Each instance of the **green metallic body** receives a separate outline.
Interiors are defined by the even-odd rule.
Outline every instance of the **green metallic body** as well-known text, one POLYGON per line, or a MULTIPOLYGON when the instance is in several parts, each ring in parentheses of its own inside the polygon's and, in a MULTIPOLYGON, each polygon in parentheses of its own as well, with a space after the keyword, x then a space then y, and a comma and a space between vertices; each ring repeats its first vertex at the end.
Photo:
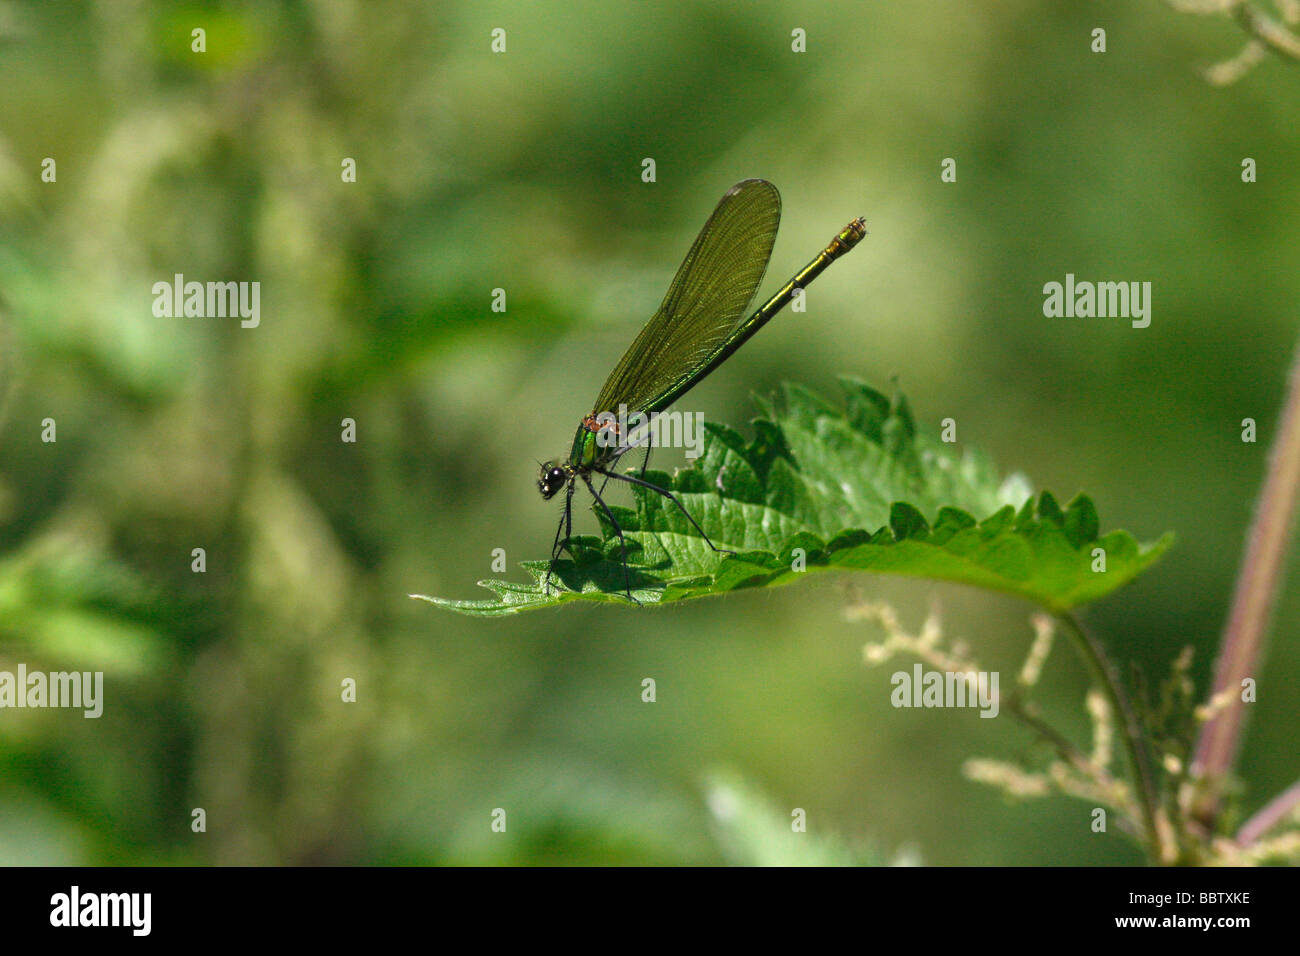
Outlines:
POLYGON ((603 451, 605 458, 612 458, 617 450, 613 447, 603 448, 598 447, 596 434, 588 429, 585 424, 580 425, 574 439, 569 461, 569 465, 575 469, 588 470, 600 462, 601 457, 598 453, 603 451))
POLYGON ((604 415, 649 416, 663 411, 717 368, 835 260, 856 246, 866 234, 864 220, 856 219, 843 228, 817 256, 749 317, 742 320, 766 270, 780 219, 780 196, 773 184, 753 178, 739 183, 724 195, 683 261, 662 303, 607 379, 594 409, 578 426, 567 461, 542 463, 537 485, 544 500, 566 489, 565 508, 552 549, 552 569, 571 532, 572 498, 577 481, 584 482, 621 541, 628 598, 634 601, 622 528, 591 482, 594 476, 645 487, 674 502, 712 549, 720 551, 671 490, 658 487, 640 478, 615 472, 612 467, 629 448, 628 441, 640 446, 639 428, 624 419, 613 425, 604 415), (636 430, 631 436, 617 432, 619 426, 636 430))

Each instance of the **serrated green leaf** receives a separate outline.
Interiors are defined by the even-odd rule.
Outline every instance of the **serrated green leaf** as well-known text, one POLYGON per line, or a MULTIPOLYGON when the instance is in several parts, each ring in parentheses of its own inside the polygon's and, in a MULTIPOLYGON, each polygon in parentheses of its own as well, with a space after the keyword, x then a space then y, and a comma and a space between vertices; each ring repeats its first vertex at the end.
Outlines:
POLYGON ((1079 493, 1063 508, 1047 490, 1035 497, 1022 475, 1000 476, 988 458, 975 450, 962 453, 918 430, 904 398, 889 399, 863 383, 845 378, 846 408, 840 409, 799 386, 785 385, 779 401, 759 401, 766 418, 755 421, 752 443, 727 426, 706 424, 704 452, 691 467, 674 475, 648 470, 646 479, 673 491, 723 553, 715 552, 675 505, 650 490, 634 489, 635 509, 612 508, 627 541, 628 570, 625 577, 619 540, 605 514, 594 507, 603 537, 574 536, 569 557, 556 562, 544 591, 549 561, 525 562, 531 583, 478 582, 496 593, 496 600, 461 601, 418 595, 411 596, 470 615, 495 616, 579 600, 627 602, 627 587, 639 604, 665 603, 746 588, 791 583, 813 570, 857 570, 952 581, 1020 595, 1053 611, 1063 611, 1110 594, 1154 563, 1172 543, 1172 534, 1144 546, 1123 530, 1101 535, 1096 508, 1088 497, 1079 493))

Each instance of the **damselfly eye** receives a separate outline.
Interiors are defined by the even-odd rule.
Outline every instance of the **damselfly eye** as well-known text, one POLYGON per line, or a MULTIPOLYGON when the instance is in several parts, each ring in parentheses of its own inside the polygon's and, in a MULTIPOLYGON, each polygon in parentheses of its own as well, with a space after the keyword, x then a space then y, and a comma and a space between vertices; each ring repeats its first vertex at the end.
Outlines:
POLYGON ((565 479, 565 473, 561 468, 555 467, 550 470, 547 476, 548 483, 554 486, 562 483, 565 479))

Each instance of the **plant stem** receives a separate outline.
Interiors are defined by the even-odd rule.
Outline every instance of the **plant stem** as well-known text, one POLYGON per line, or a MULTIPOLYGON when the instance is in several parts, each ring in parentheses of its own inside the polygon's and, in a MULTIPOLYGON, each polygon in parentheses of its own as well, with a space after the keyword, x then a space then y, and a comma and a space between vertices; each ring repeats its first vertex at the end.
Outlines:
POLYGON ((1233 14, 1241 26, 1248 34, 1284 59, 1294 62, 1300 61, 1300 39, 1279 23, 1249 3, 1241 2, 1234 8, 1233 14))
POLYGON ((1142 730, 1117 673, 1097 640, 1087 633, 1075 617, 1067 611, 1055 615, 1065 628, 1096 682, 1101 686, 1114 712, 1119 715, 1123 731, 1122 735, 1131 765, 1135 795, 1142 815, 1149 856, 1154 863, 1165 860, 1157 821, 1157 801, 1153 776, 1142 730))
POLYGON ((1049 743, 1061 758, 1083 775, 1096 780, 1106 787, 1110 787, 1114 780, 1104 767, 1098 766, 1066 737, 1042 719, 1029 712, 1029 711, 1015 694, 1003 701, 1003 708, 1014 717, 1049 743))
POLYGON ((1279 430, 1271 452, 1267 473, 1250 533, 1216 667, 1211 699, 1231 688, 1233 692, 1230 702, 1207 721, 1201 732, 1192 766, 1194 776, 1202 782, 1194 803, 1191 814, 1212 833, 1223 786, 1235 760, 1244 724, 1245 706, 1238 691, 1244 678, 1257 676, 1265 638, 1289 542, 1300 485, 1300 347, 1292 362, 1279 430))
POLYGON ((1287 817, 1300 801, 1300 781, 1298 781, 1260 810, 1243 825, 1238 832, 1236 842, 1243 847, 1249 846, 1275 825, 1287 817))

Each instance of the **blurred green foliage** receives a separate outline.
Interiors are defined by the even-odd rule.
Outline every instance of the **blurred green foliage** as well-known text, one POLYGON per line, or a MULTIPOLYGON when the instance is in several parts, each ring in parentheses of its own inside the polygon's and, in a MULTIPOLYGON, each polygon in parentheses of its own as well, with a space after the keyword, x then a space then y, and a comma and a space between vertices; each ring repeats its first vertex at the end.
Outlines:
MULTIPOLYGON (((655 305, 701 221, 723 190, 746 175, 774 180, 786 203, 771 270, 786 276, 850 216, 866 214, 871 236, 812 293, 807 316, 782 316, 689 398, 713 420, 741 424, 783 378, 829 393, 838 374, 905 386, 922 429, 955 417, 959 436, 1067 498, 1086 488, 1110 522, 1148 540, 1171 527, 1181 543, 1153 573, 1091 613, 1115 653, 1158 671, 1187 642, 1207 675, 1296 334, 1300 80, 1270 60, 1227 89, 1209 86, 1197 71, 1241 45, 1230 21, 1181 17, 1162 6, 745 3, 114 2, 8 3, 0 3, 0 668, 104 669, 106 712, 0 711, 0 863, 699 863, 781 858, 778 844, 742 852, 710 814, 707 774, 731 766, 758 807, 803 807, 817 847, 879 847, 881 862, 912 846, 926 863, 1129 863, 1138 853, 1119 836, 1090 836, 1083 807, 1064 800, 1013 805, 960 776, 968 754, 1030 755, 1037 746, 1012 722, 890 708, 888 675, 861 668, 862 625, 845 622, 832 580, 655 611, 590 607, 491 622, 455 618, 408 599, 408 592, 469 595, 500 547, 512 563, 545 550, 557 515, 535 495, 536 460, 562 452, 602 379, 655 305), (1041 286, 1065 275, 1154 283, 1153 324, 1043 318, 1041 286), (173 277, 261 282, 262 323, 154 317, 150 288, 173 277), (1242 418, 1259 421, 1261 443, 1240 442, 1242 418), (1090 53, 1090 30, 1106 27, 1110 52, 1090 53), (940 183, 940 160, 957 158, 957 183, 940 183), (807 30, 808 53, 790 52, 792 28, 807 30), (1259 182, 1241 183, 1245 156, 1258 160, 1259 182), (507 834, 489 831, 496 807, 509 811, 507 834), (642 158, 657 160, 657 183, 640 182, 642 158), (507 29, 507 53, 490 52, 494 27, 507 29), (340 442, 342 419, 356 419, 358 442, 340 442), (356 679, 357 703, 339 702, 343 679, 356 679), (492 289, 507 289, 508 311, 490 311, 492 289), (206 53, 190 52, 193 28, 206 29, 206 53), (657 680, 657 702, 640 701, 644 677, 657 680), (343 158, 356 159, 357 183, 340 180, 343 158), (190 831, 193 808, 207 811, 207 832, 190 831), (57 160, 57 183, 40 180, 44 158, 57 160), (206 572, 191 571, 192 549, 206 548, 206 572)), ((1300 590, 1289 589, 1241 764, 1250 809, 1295 778, 1294 711, 1300 590)), ((933 597, 989 666, 1016 667, 1030 638, 1024 603, 951 587, 881 578, 872 587, 912 615, 933 597)), ((1083 671, 1060 656, 1044 679, 1058 724, 1084 733, 1083 671)))

